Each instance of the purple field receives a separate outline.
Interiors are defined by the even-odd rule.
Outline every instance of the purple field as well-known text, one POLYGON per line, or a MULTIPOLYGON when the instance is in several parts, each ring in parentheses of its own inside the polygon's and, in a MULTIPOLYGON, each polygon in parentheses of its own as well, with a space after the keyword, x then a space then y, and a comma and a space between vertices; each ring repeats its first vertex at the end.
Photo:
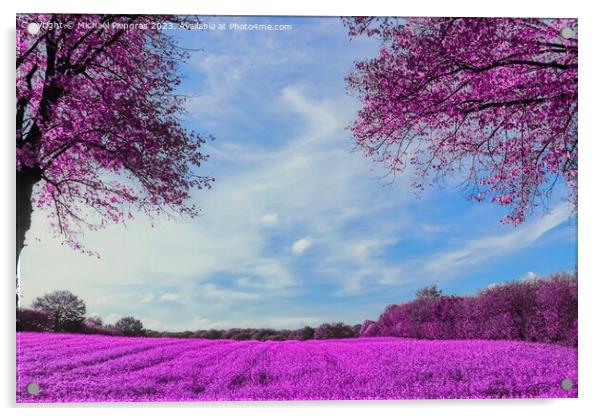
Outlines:
POLYGON ((390 399, 518 398, 577 397, 577 349, 553 345, 506 341, 476 341, 411 340, 396 338, 364 338, 344 340, 321 340, 273 342, 158 338, 135 338, 26 332, 17 334, 17 402, 188 401, 263 400, 390 399), (27 383, 39 383, 40 393, 32 397, 26 391, 27 383), (572 379, 573 388, 567 391, 560 388, 560 381, 566 378, 572 379))

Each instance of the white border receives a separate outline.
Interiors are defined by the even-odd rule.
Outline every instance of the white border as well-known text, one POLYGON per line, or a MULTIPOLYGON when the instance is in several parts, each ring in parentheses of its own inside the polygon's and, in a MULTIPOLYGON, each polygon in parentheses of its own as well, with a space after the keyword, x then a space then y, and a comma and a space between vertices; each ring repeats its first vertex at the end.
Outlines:
POLYGON ((178 408, 181 414, 229 414, 270 415, 344 412, 351 415, 362 415, 373 410, 381 414, 419 413, 423 415, 503 415, 527 412, 546 415, 589 414, 602 407, 600 352, 600 309, 598 300, 602 293, 600 266, 600 245, 596 238, 600 238, 600 172, 596 164, 602 153, 600 72, 602 65, 599 52, 601 43, 600 16, 591 2, 560 1, 528 2, 521 0, 506 0, 499 2, 472 2, 468 0, 442 1, 423 0, 405 3, 382 0, 348 1, 306 0, 297 2, 285 2, 281 0, 164 1, 150 0, 139 2, 119 0, 104 0, 100 2, 26 0, 13 5, 2 4, 2 74, 1 111, 4 136, 1 157, 1 168, 3 197, 0 205, 1 255, 3 270, 3 293, 2 370, 0 393, 5 407, 12 407, 7 413, 62 415, 72 415, 84 413, 103 415, 109 410, 116 415, 133 414, 164 415, 166 408, 178 408), (121 404, 52 406, 15 406, 14 401, 15 377, 14 354, 14 248, 14 148, 12 144, 14 108, 14 33, 16 12, 51 12, 224 14, 237 15, 336 15, 463 16, 502 16, 579 17, 580 58, 579 83, 580 118, 579 123, 580 139, 579 272, 580 279, 579 298, 580 339, 579 356, 579 399, 557 400, 484 400, 381 402, 271 402, 249 403, 121 404))

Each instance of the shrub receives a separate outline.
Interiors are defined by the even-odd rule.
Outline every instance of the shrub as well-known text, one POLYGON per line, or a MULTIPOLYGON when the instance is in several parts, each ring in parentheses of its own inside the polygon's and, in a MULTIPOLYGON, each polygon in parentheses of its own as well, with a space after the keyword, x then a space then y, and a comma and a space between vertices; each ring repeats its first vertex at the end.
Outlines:
POLYGON ((46 313, 41 311, 23 308, 17 308, 16 315, 16 331, 25 331, 44 332, 52 330, 52 321, 46 313))

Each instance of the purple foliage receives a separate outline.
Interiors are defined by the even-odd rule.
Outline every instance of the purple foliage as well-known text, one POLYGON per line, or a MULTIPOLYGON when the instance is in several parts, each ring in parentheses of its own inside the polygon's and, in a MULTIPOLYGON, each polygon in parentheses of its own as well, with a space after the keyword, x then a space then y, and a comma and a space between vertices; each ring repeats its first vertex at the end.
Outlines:
POLYGON ((366 321, 359 332, 361 337, 388 336, 423 339, 502 339, 554 343, 572 346, 577 346, 577 275, 557 274, 547 279, 538 279, 515 282, 495 286, 484 290, 475 296, 466 297, 446 296, 430 299, 419 299, 403 304, 388 306, 377 322, 366 321))
POLYGON ((159 338, 132 338, 66 334, 21 332, 17 334, 17 402, 180 401, 259 400, 392 399, 513 398, 577 397, 577 349, 572 347, 511 341, 455 340, 410 340, 395 338, 373 338, 271 342, 159 338), (33 396, 27 394, 26 385, 32 382, 40 384, 40 394, 33 396), (560 380, 570 378, 574 387, 567 391, 560 389, 560 380))
POLYGON ((488 200, 511 209, 502 222, 517 224, 524 222, 526 216, 547 201, 563 178, 576 212, 577 205, 578 149, 577 139, 578 19, 457 18, 413 17, 398 21, 394 18, 350 17, 345 19, 351 37, 364 34, 382 41, 379 53, 371 59, 356 61, 354 70, 347 78, 349 89, 361 99, 362 107, 350 128, 358 148, 377 163, 381 163, 392 173, 406 172, 415 175, 411 185, 420 192, 427 186, 442 183, 447 174, 463 178, 470 199, 481 201, 488 200), (559 34, 565 26, 575 35, 567 39, 559 34))

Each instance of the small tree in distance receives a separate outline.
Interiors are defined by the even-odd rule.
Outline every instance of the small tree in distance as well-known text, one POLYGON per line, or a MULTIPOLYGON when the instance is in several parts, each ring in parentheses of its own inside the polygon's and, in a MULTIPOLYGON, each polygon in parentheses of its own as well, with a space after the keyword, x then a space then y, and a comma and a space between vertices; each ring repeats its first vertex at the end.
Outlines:
POLYGON ((420 289, 416 292, 416 299, 419 300, 430 300, 439 298, 442 294, 442 291, 437 288, 436 284, 433 284, 420 289))
POLYGON ((145 329, 144 331, 143 325, 141 321, 131 316, 127 316, 120 319, 116 322, 115 326, 126 336, 140 336, 145 334, 145 329))
POLYGON ((69 291, 65 290, 59 290, 49 294, 36 298, 32 304, 34 310, 43 312, 47 314, 51 322, 52 330, 56 332, 65 331, 76 331, 80 329, 85 318, 86 310, 86 305, 81 299, 69 291))

